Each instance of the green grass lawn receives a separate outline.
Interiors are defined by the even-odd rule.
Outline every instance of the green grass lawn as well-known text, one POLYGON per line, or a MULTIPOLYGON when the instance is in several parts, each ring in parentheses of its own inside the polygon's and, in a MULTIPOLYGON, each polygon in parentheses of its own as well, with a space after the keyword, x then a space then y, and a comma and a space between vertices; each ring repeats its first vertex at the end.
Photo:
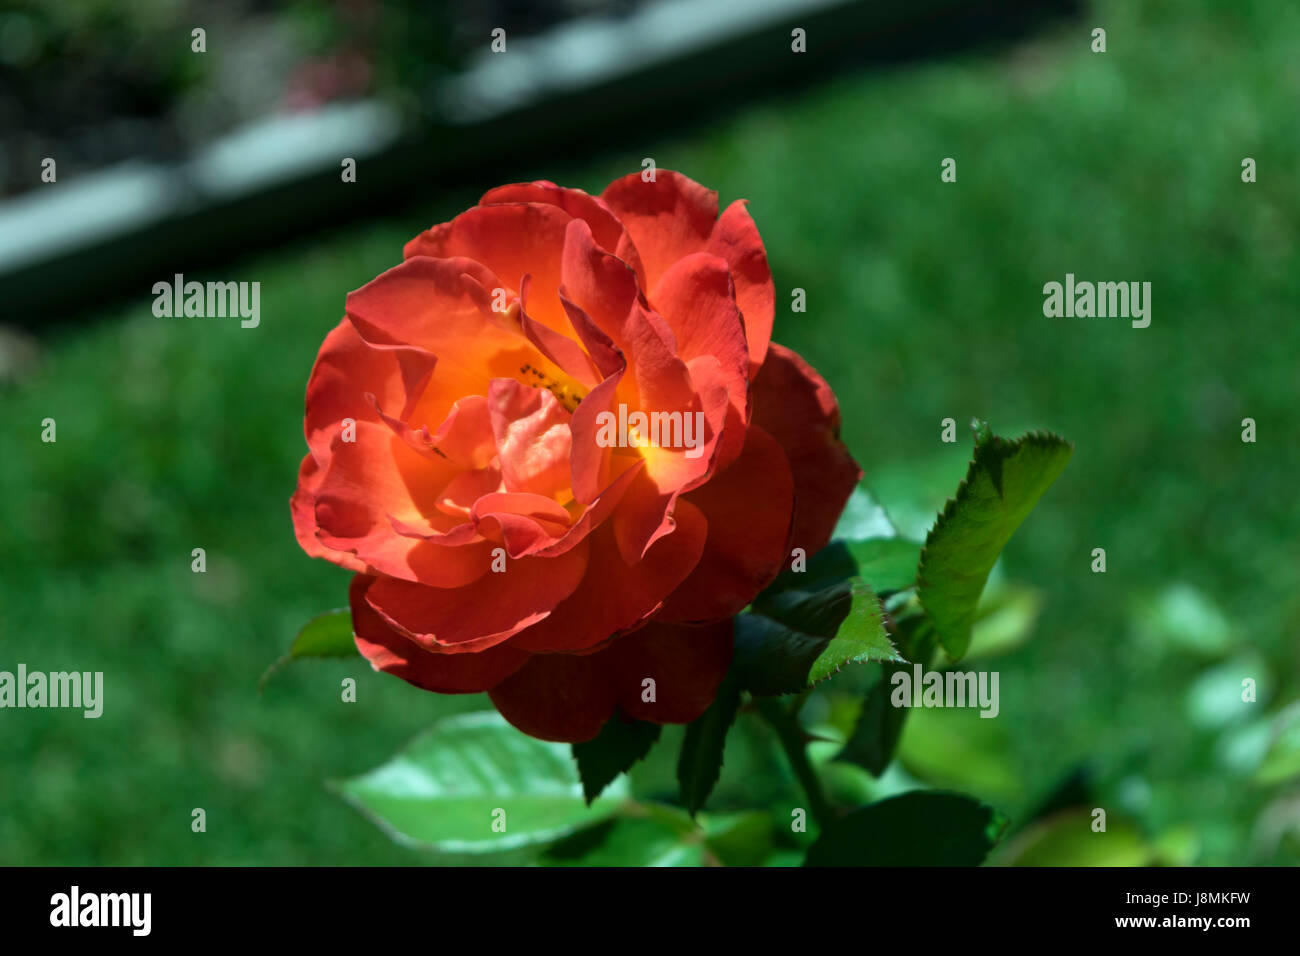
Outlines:
MULTIPOLYGON (((739 112, 686 135, 624 143, 591 161, 517 167, 517 179, 548 178, 595 191, 648 156, 718 189, 724 202, 746 196, 766 241, 778 289, 777 339, 805 354, 838 391, 847 440, 873 488, 907 530, 920 535, 966 468, 971 415, 986 417, 1000 434, 1050 427, 1076 443, 1074 460, 1006 550, 1001 573, 1038 591, 1045 601, 1031 640, 1000 659, 1002 719, 954 724, 929 779, 969 788, 1015 816, 1035 807, 1074 770, 1090 772, 1090 802, 1133 821, 1149 840, 1183 840, 1185 858, 1208 863, 1274 862, 1298 856, 1277 834, 1298 825, 1284 787, 1254 778, 1269 719, 1296 698, 1300 626, 1300 429, 1297 425, 1300 181, 1298 7, 1280 2, 1108 2, 1075 23, 1016 47, 845 79, 739 112), (1080 279, 1151 281, 1152 325, 1139 331, 1120 319, 1045 319, 1041 287, 1070 271, 1080 279), (1259 703, 1237 703, 1241 677, 1259 680, 1259 703), (941 419, 962 423, 959 444, 940 443, 941 419), (1106 27, 1109 53, 1091 54, 1089 32, 1106 27), (942 158, 957 159, 957 183, 940 182, 942 158), (807 290, 807 313, 787 308, 794 287, 807 290), (1242 443, 1240 420, 1256 419, 1258 443, 1242 443), (1257 160, 1259 182, 1241 182, 1241 160, 1257 160), (1107 549, 1107 574, 1090 572, 1095 547, 1107 549)), ((483 706, 481 698, 432 697, 355 662, 307 662, 282 671, 259 697, 258 677, 310 615, 345 603, 347 573, 299 552, 286 506, 300 458, 303 385, 322 336, 341 316, 344 294, 399 260, 404 240, 471 203, 485 182, 394 219, 376 220, 252 257, 200 278, 261 281, 261 327, 244 331, 237 320, 154 318, 151 295, 47 336, 38 369, 0 394, 0 669, 104 671, 105 715, 91 722, 70 711, 0 711, 0 863, 105 864, 421 863, 325 790, 325 781, 374 767, 438 715, 483 706), (358 702, 340 702, 340 680, 357 677, 358 702), (189 570, 194 547, 206 548, 207 574, 189 570), (57 443, 40 442, 45 417, 57 420, 57 443), (207 833, 190 832, 195 807, 207 811, 207 833)), ((738 806, 784 786, 779 765, 729 756, 717 801, 738 806)))

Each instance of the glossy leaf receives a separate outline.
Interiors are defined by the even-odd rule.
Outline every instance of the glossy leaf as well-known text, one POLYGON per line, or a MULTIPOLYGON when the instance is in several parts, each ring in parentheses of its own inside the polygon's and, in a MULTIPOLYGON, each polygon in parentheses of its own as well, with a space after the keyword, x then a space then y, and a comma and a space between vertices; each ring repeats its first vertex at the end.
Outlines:
POLYGON ((616 713, 593 740, 572 745, 573 755, 576 761, 587 801, 591 802, 620 774, 625 772, 645 756, 659 738, 662 726, 651 722, 628 720, 616 713))
POLYGON ((878 598, 864 582, 856 581, 832 586, 817 592, 785 591, 764 604, 764 613, 750 612, 736 617, 736 649, 732 668, 742 688, 758 695, 774 695, 798 692, 828 677, 849 663, 903 660, 887 635, 878 598))
POLYGON ((753 601, 753 608, 762 611, 774 605, 788 592, 810 594, 845 583, 857 574, 857 564, 846 542, 832 541, 827 547, 808 558, 803 570, 786 569, 753 601))
POLYGON ((953 660, 960 660, 969 646, 980 597, 988 577, 1002 549, 1048 487, 1056 480, 1074 451, 1072 445, 1053 434, 1031 433, 1011 442, 991 435, 984 423, 979 423, 975 452, 967 473, 954 498, 949 500, 927 537, 918 572, 918 596, 946 654, 953 660))
POLYGON ((476 855, 516 851, 548 845, 610 815, 627 793, 624 781, 616 781, 589 808, 567 745, 542 741, 520 733, 495 712, 476 712, 445 718, 380 767, 335 785, 341 795, 401 844, 447 854, 476 855))
POLYGON ((772 820, 767 813, 758 811, 736 814, 709 815, 701 814, 696 818, 677 808, 655 803, 639 803, 629 807, 626 813, 601 825, 576 834, 548 849, 540 862, 549 866, 762 866, 772 852, 772 820))
POLYGON ((349 657, 359 655, 354 641, 350 608, 342 608, 323 613, 310 621, 301 629, 291 646, 289 654, 290 658, 311 657, 349 657))
POLYGON ((834 759, 863 767, 875 776, 880 776, 892 760, 897 749, 908 710, 894 707, 890 703, 892 675, 904 665, 888 665, 883 668, 879 677, 867 691, 854 729, 840 752, 834 759))
POLYGON ((857 574, 879 594, 889 594, 912 587, 916 581, 921 545, 917 542, 903 538, 879 538, 863 541, 849 542, 848 547, 857 565, 857 574))
POLYGON ((676 828, 655 817, 627 817, 613 819, 591 831, 592 839, 588 840, 585 832, 550 849, 541 862, 548 866, 674 867, 703 865, 707 862, 705 845, 702 836, 686 837, 676 828))
POLYGON ((806 866, 978 866, 999 838, 1005 822, 997 812, 967 796, 939 791, 911 791, 856 810, 827 826, 809 850, 805 862, 806 866))
POLYGON ((1062 811, 1030 825, 998 848, 989 861, 991 865, 1006 866, 1138 867, 1152 863, 1153 851, 1132 823, 1113 813, 1107 818, 1105 831, 1094 831, 1094 815, 1086 808, 1075 808, 1062 811))
POLYGON ((727 733, 735 719, 740 704, 740 690, 733 676, 729 675, 719 688, 716 698, 704 714, 687 726, 679 757, 677 772, 682 801, 692 815, 696 813, 704 804, 720 776, 727 733))
POLYGON ((273 674, 288 663, 301 658, 344 658, 360 656, 354 641, 350 609, 344 608, 326 612, 312 619, 299 631, 291 645, 288 653, 273 664, 260 679, 259 687, 263 688, 273 674))
POLYGON ((851 495, 834 533, 832 545, 840 544, 845 546, 855 566, 854 575, 858 576, 882 596, 911 587, 915 584, 921 544, 902 537, 883 507, 864 488, 860 487, 851 495))
POLYGON ((896 526, 883 507, 868 490, 860 486, 855 488, 846 504, 832 536, 834 540, 859 541, 881 538, 894 538, 899 534, 896 526))

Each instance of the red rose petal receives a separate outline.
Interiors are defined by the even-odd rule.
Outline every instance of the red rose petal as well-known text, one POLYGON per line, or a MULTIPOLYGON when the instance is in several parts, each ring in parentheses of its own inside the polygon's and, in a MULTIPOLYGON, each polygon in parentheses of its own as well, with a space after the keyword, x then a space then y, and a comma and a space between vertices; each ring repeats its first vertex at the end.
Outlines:
POLYGON ((601 197, 622 223, 636 248, 644 268, 646 288, 653 288, 664 273, 679 259, 704 249, 718 216, 717 194, 679 173, 662 169, 656 171, 654 182, 643 182, 640 173, 629 174, 608 184, 601 197))
POLYGON ((629 312, 640 296, 636 274, 626 263, 598 247, 586 223, 574 219, 566 230, 562 257, 560 294, 583 311, 611 340, 617 348, 623 349, 624 326, 629 312))
POLYGON ((367 600, 389 625, 426 647, 438 646, 448 652, 472 652, 498 644, 520 631, 545 619, 555 607, 578 587, 587 568, 588 550, 585 542, 562 554, 547 558, 529 557, 506 560, 504 572, 488 571, 466 587, 448 588, 430 587, 386 577, 378 578, 368 591, 367 600))
POLYGON ((621 370, 611 375, 589 392, 574 412, 570 421, 571 436, 571 451, 570 470, 574 497, 580 503, 589 504, 614 477, 610 461, 612 450, 597 441, 599 429, 598 420, 602 412, 614 411, 617 391, 623 374, 621 370))
POLYGON ((363 572, 367 570, 365 563, 352 554, 331 549, 322 543, 317 536, 317 527, 315 519, 315 493, 322 472, 310 453, 301 462, 297 487, 290 500, 292 519, 296 537, 300 545, 309 556, 323 558, 353 571, 363 572))
POLYGON ((436 226, 407 243, 403 253, 408 260, 421 256, 440 258, 464 257, 480 264, 502 280, 504 288, 518 292, 525 275, 531 275, 533 295, 530 301, 530 316, 557 331, 567 333, 571 331, 557 297, 565 230, 574 218, 560 207, 543 203, 510 203, 476 206, 461 214, 449 223, 436 226))
POLYGON ((551 498, 567 496, 571 484, 569 460, 572 437, 569 414, 549 390, 524 385, 513 379, 495 379, 490 383, 487 405, 500 462, 500 471, 507 490, 531 493, 551 498))
POLYGON ((731 275, 724 259, 705 253, 696 253, 679 260, 661 276, 653 291, 652 303, 672 329, 676 339, 678 353, 688 364, 697 358, 710 357, 718 361, 734 412, 716 467, 724 467, 737 456, 744 441, 744 425, 749 421, 749 355, 745 329, 733 292, 731 275))
POLYGON ((572 217, 586 222, 597 242, 610 253, 616 250, 624 232, 622 225, 602 200, 579 189, 560 187, 549 181, 542 180, 529 183, 510 184, 491 189, 480 198, 480 205, 508 203, 544 203, 556 206, 572 217))
POLYGON ((628 717, 659 723, 686 723, 696 719, 710 706, 732 658, 732 626, 729 620, 703 628, 653 623, 617 639, 597 653, 585 655, 536 654, 518 671, 488 691, 493 702, 505 718, 517 728, 539 739, 577 743, 594 738, 618 706, 628 717))
POLYGON ((786 455, 777 441, 760 428, 751 425, 741 456, 707 483, 686 495, 684 499, 698 507, 708 520, 708 535, 701 561, 659 612, 657 619, 665 621, 711 620, 737 614, 780 573, 789 554, 788 544, 795 501, 795 484, 786 455))
POLYGON ((426 650, 388 626, 366 601, 365 595, 375 578, 357 574, 353 579, 349 592, 355 642, 358 649, 375 670, 391 674, 427 691, 452 694, 482 692, 494 686, 524 665, 530 656, 503 644, 474 654, 438 654, 426 650))
POLYGON ((612 712, 617 699, 615 689, 607 680, 598 655, 537 654, 532 656, 518 671, 489 690, 490 699, 504 718, 521 731, 539 739, 562 742, 581 742, 594 738, 612 712))
POLYGON ((529 341, 517 320, 492 310, 493 296, 481 283, 497 281, 479 265, 465 259, 410 258, 347 296, 347 314, 363 338, 375 345, 411 344, 437 357, 437 364, 424 388, 425 395, 407 415, 414 425, 439 423, 456 400, 471 395, 486 395, 492 378, 514 378, 524 381, 529 369, 537 370, 548 382, 568 387, 579 393, 585 390, 529 341))
POLYGON ((518 558, 535 553, 554 544, 568 532, 572 523, 569 513, 552 498, 530 493, 510 492, 494 492, 479 499, 471 510, 471 518, 484 537, 504 543, 509 558, 518 558))
POLYGON ((608 521, 600 525, 586 538, 591 551, 584 578, 571 595, 556 607, 551 615, 510 638, 513 646, 534 652, 583 650, 598 645, 617 632, 633 628, 652 615, 695 566, 703 550, 707 529, 705 519, 690 502, 679 501, 674 516, 674 530, 656 541, 640 562, 628 563, 622 558, 608 521))
POLYGON ((863 473, 839 438, 840 418, 838 405, 828 383, 795 352, 772 342, 766 359, 753 384, 753 423, 770 433, 784 448, 791 464, 795 486, 795 526, 790 546, 802 548, 810 555, 826 546, 849 496, 860 480, 863 473))
POLYGON ((707 251, 724 259, 728 264, 735 287, 735 297, 743 317, 749 352, 751 378, 765 359, 773 325, 775 302, 775 290, 763 242, 743 200, 737 200, 728 206, 713 228, 706 247, 707 251))
POLYGON ((608 649, 595 656, 597 662, 607 657, 607 675, 615 688, 620 709, 629 717, 661 724, 687 724, 701 716, 713 701, 732 660, 733 652, 733 625, 730 619, 703 626, 676 625, 652 621, 639 630, 614 641, 608 649), (645 683, 647 679, 654 680, 653 701, 645 683))
POLYGON ((383 426, 367 422, 357 422, 354 442, 346 441, 343 433, 335 436, 327 469, 317 485, 314 498, 314 517, 320 541, 329 548, 352 553, 367 566, 389 576, 452 587, 469 583, 483 573, 483 562, 472 553, 460 554, 453 541, 438 541, 462 521, 438 509, 439 493, 455 473, 450 465, 421 456, 383 426), (396 531, 394 522, 425 531, 424 540, 396 531))

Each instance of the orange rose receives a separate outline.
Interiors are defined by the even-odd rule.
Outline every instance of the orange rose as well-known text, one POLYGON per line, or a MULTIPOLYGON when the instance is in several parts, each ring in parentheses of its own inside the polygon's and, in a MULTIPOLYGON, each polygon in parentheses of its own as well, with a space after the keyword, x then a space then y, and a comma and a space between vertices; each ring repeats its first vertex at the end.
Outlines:
POLYGON ((718 214, 716 194, 680 174, 661 170, 653 183, 636 174, 614 181, 599 198, 544 182, 499 186, 468 211, 408 242, 403 262, 347 297, 346 318, 326 337, 307 385, 305 431, 309 448, 290 507, 302 548, 357 573, 349 590, 356 644, 371 665, 439 694, 487 691, 502 715, 530 735, 560 741, 590 740, 617 708, 629 717, 660 723, 689 723, 710 704, 732 656, 731 620, 781 571, 795 547, 810 555, 824 546, 860 471, 838 439, 839 413, 831 389, 799 356, 770 342, 775 292, 761 239, 742 200, 718 214))

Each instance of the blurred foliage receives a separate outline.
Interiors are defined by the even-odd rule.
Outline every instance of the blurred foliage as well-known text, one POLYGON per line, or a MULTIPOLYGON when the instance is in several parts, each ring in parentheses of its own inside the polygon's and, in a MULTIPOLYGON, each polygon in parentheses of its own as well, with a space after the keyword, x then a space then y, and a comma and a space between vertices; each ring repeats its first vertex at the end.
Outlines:
POLYGON ((426 115, 436 83, 489 44, 492 28, 508 25, 510 36, 527 36, 578 13, 629 9, 636 0, 131 0, 0 0, 0 196, 36 187, 42 157, 57 157, 62 175, 82 173, 130 158, 170 159, 237 126, 283 110, 310 110, 332 101, 370 95, 384 99, 412 118, 426 115), (206 52, 193 51, 192 30, 204 29, 206 52))
MULTIPOLYGON (((782 305, 796 286, 808 291, 806 315, 779 309, 775 337, 806 355, 838 391, 846 439, 902 534, 918 541, 966 469, 970 446, 940 444, 940 420, 983 415, 1005 434, 1050 427, 1076 444, 1071 465, 1009 546, 993 578, 1029 602, 981 660, 979 621, 966 666, 1000 671, 1001 716, 983 721, 974 710, 912 712, 897 761, 879 778, 835 760, 878 665, 849 667, 810 692, 804 724, 831 739, 810 747, 833 800, 858 804, 929 785, 960 788, 1011 819, 1003 862, 1129 861, 1238 864, 1300 862, 1300 796, 1296 737, 1300 438, 1295 425, 1300 184, 1296 179, 1299 8, 1271 2, 1105 0, 1088 18, 1007 50, 838 79, 668 136, 648 134, 600 154, 542 164, 520 156, 517 179, 544 177, 596 191, 648 155, 750 205, 766 241, 782 305), (1084 278, 1152 281, 1153 324, 1043 319, 1041 286, 1070 272, 1084 278), (1108 809, 1107 837, 1082 845, 1078 833, 1096 807, 1108 809), (1093 23, 1106 25, 1109 53, 1088 52, 1093 23), (1259 161, 1259 183, 1240 182, 1242 157, 1259 161), (939 182, 944 156, 958 159, 958 183, 939 182), (1244 416, 1260 427, 1256 445, 1239 440, 1244 416), (1107 549, 1107 573, 1089 570, 1094 547, 1107 549), (1256 681, 1256 701, 1242 702, 1243 679, 1256 681)), ((227 266, 220 279, 262 281, 262 324, 154 318, 148 296, 47 337, 0 394, 0 631, 4 665, 105 671, 105 714, 94 722, 64 710, 0 715, 0 863, 425 863, 326 792, 322 782, 368 772, 440 717, 485 708, 482 697, 432 697, 352 660, 300 662, 257 694, 257 678, 313 614, 342 603, 347 573, 302 555, 292 537, 287 506, 300 458, 303 385, 320 340, 341 314, 343 295, 397 261, 407 237, 464 209, 489 182, 408 211, 227 266), (207 548, 207 574, 190 573, 190 549, 207 548), (40 444, 40 421, 58 419, 58 443, 40 444), (190 832, 192 808, 207 809, 208 833, 190 832), (340 702, 342 678, 357 679, 357 703, 340 702)), ((815 834, 792 834, 784 823, 803 800, 770 728, 743 714, 727 739, 725 764, 703 819, 771 811, 770 863, 796 863, 815 834)), ((682 728, 672 728, 629 776, 635 799, 673 805, 682 728)), ((665 856, 704 852, 693 837, 682 851, 657 820, 627 826, 654 833, 665 856)), ((988 594, 980 612, 989 620, 1008 599, 988 594)))

